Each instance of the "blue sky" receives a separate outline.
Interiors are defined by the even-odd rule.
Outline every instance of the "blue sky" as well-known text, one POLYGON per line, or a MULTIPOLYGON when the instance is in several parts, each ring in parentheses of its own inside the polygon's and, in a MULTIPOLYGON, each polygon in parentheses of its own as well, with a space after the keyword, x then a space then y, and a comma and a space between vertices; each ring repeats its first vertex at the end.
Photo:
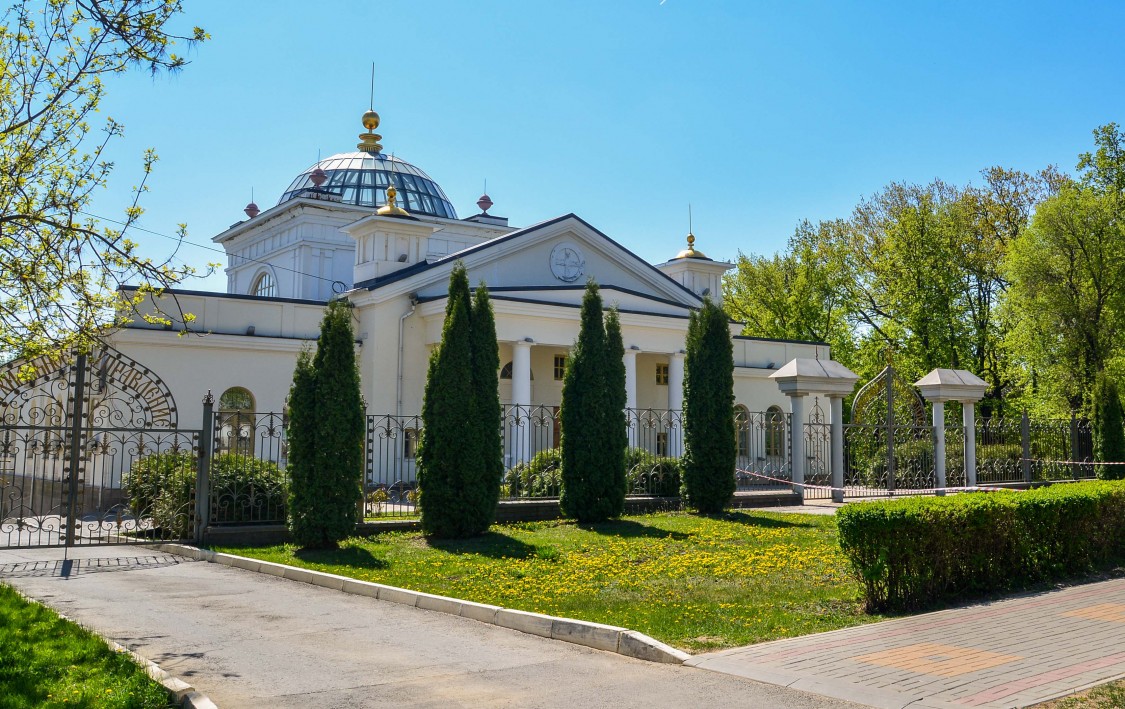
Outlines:
MULTIPOLYGON (((94 203, 97 214, 116 217, 137 178, 144 148, 153 146, 160 156, 145 199, 144 227, 167 234, 186 221, 192 241, 203 243, 239 219, 252 194, 262 209, 272 206, 293 178, 319 156, 353 150, 368 101, 370 65, 376 63, 375 103, 385 150, 421 167, 442 186, 462 216, 473 214, 485 179, 497 213, 522 226, 573 211, 644 258, 662 262, 682 248, 690 201, 698 247, 716 259, 781 250, 797 222, 846 216, 858 200, 892 181, 926 182, 934 178, 965 185, 991 164, 1034 171, 1051 163, 1071 171, 1078 153, 1090 149, 1092 128, 1111 121, 1125 122, 1125 42, 1120 41, 1125 3, 708 2, 703 0, 346 2, 187 0, 183 25, 202 25, 214 39, 187 54, 192 63, 180 74, 154 78, 138 72, 112 79, 102 113, 126 124, 126 138, 115 143, 113 185, 94 203)), ((179 255, 196 266, 223 258, 220 254, 188 246, 179 255)), ((134 235, 154 257, 165 252, 170 242, 139 232, 134 235)), ((223 290, 221 274, 183 286, 223 290)))

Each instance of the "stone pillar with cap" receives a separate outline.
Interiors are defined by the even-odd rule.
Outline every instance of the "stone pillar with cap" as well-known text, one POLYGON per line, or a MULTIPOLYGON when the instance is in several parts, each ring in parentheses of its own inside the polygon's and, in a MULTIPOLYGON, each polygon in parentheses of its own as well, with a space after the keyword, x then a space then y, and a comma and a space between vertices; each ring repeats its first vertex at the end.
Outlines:
POLYGON ((852 393, 859 377, 839 362, 807 358, 797 358, 787 363, 769 377, 777 383, 781 392, 790 397, 791 421, 790 431, 791 463, 791 478, 795 490, 803 502, 806 461, 804 447, 804 397, 810 394, 822 394, 830 398, 831 414, 831 464, 832 496, 834 501, 843 502, 843 444, 842 399, 852 393))
POLYGON ((975 403, 982 399, 987 388, 987 383, 969 371, 939 368, 932 371, 915 383, 924 398, 931 402, 933 409, 933 419, 935 450, 935 474, 940 496, 947 486, 946 475, 944 405, 947 401, 961 402, 965 410, 963 414, 966 486, 975 487, 977 483, 975 452, 975 403))

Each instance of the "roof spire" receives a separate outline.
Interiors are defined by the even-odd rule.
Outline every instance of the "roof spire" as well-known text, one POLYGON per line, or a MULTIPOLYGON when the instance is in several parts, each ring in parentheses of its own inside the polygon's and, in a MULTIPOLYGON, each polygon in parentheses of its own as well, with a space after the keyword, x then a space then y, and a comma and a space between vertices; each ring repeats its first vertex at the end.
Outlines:
POLYGON ((369 108, 363 115, 361 121, 367 132, 358 135, 361 141, 357 146, 358 150, 366 153, 378 155, 381 151, 383 146, 378 142, 383 137, 373 132, 380 125, 380 116, 373 108, 374 74, 374 63, 372 63, 371 80, 371 90, 369 108))
POLYGON ((687 248, 681 251, 676 255, 675 259, 691 258, 695 259, 710 260, 706 255, 694 248, 696 238, 695 237, 692 230, 692 211, 690 202, 688 206, 689 214, 689 231, 686 238, 687 248))

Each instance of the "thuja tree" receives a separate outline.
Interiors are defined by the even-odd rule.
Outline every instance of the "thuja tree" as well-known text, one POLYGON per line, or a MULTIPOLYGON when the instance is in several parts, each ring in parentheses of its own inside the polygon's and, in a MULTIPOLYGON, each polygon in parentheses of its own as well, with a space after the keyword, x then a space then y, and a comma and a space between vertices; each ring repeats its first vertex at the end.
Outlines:
POLYGON ((627 400, 625 381, 624 347, 618 310, 614 307, 610 309, 605 318, 606 340, 606 390, 613 400, 608 410, 608 429, 611 435, 616 435, 618 439, 615 444, 607 449, 605 465, 609 486, 608 494, 612 496, 620 493, 620 500, 614 500, 614 508, 618 510, 618 514, 624 510, 624 503, 627 490, 626 477, 626 455, 628 447, 628 435, 625 411, 627 400))
MULTIPOLYGON (((1095 459, 1100 462, 1125 462, 1125 432, 1122 405, 1116 382, 1104 375, 1099 379, 1095 395, 1095 459)), ((1125 466, 1108 465, 1099 467, 1097 476, 1108 479, 1117 479, 1125 477, 1125 466)))
POLYGON ((733 347, 726 314, 708 298, 704 298, 702 308, 690 316, 686 346, 683 408, 685 443, 683 462, 683 490, 687 503, 703 514, 719 513, 728 505, 735 490, 736 435, 734 422, 733 367, 733 347))
MULTIPOLYGON (((564 379, 561 408, 562 488, 560 506, 563 513, 582 522, 596 522, 621 515, 624 508, 624 457, 626 442, 622 410, 624 402, 624 367, 619 367, 611 360, 622 357, 616 351, 612 353, 602 314, 602 304, 597 285, 591 280, 587 284, 581 310, 579 337, 572 349, 564 379)), ((619 326, 615 337, 620 344, 619 326)))
POLYGON ((491 305, 483 286, 477 291, 475 306, 471 299, 467 276, 463 265, 457 263, 451 274, 441 343, 431 355, 422 411, 423 427, 417 459, 422 528, 432 536, 459 538, 479 534, 486 530, 494 517, 502 468, 502 455, 499 429, 500 411, 498 396, 498 354, 491 305))
POLYGON ((289 519, 291 535, 300 546, 314 548, 333 548, 342 539, 354 533, 362 493, 364 414, 355 350, 351 304, 344 299, 330 302, 322 321, 316 354, 310 362, 306 352, 299 357, 290 398, 290 421, 289 425, 291 490, 289 519))

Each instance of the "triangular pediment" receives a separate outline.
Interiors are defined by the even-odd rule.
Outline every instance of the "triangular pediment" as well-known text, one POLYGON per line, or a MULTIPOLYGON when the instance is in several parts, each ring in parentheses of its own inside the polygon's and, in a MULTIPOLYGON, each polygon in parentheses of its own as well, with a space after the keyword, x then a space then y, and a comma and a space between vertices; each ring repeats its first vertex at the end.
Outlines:
POLYGON ((458 259, 465 264, 471 285, 483 280, 494 293, 525 300, 571 304, 580 302, 587 279, 592 278, 602 287, 605 304, 632 310, 659 313, 684 312, 701 304, 698 297, 604 234, 574 215, 568 215, 520 230, 451 255, 437 262, 369 286, 373 290, 386 290, 388 296, 398 292, 410 292, 425 300, 444 296, 447 290, 449 272, 458 259))

